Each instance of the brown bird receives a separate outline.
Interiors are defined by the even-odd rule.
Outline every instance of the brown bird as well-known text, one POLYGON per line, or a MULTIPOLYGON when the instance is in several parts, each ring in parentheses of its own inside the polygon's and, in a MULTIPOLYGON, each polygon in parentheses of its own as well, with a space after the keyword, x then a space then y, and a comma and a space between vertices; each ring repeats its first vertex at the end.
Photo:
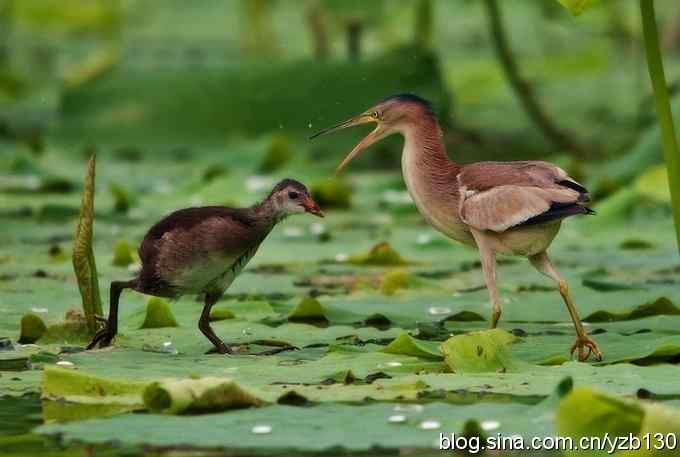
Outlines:
POLYGON ((430 225, 450 238, 475 247, 479 250, 482 268, 492 307, 492 327, 496 327, 501 315, 501 308, 496 291, 496 254, 504 254, 527 257, 538 271, 556 281, 575 327, 577 338, 571 349, 572 355, 577 349, 579 361, 586 360, 592 352, 599 361, 603 357, 596 343, 589 338, 579 318, 565 281, 552 264, 546 251, 559 231, 562 219, 579 214, 594 214, 586 205, 589 200, 588 191, 554 164, 541 161, 483 162, 460 165, 450 160, 445 149, 439 124, 428 102, 414 95, 404 94, 389 97, 361 114, 316 134, 311 139, 349 127, 369 123, 378 124, 348 155, 337 169, 338 173, 363 150, 372 144, 392 134, 401 134, 405 140, 402 155, 402 171, 407 188, 419 211, 430 225))
POLYGON ((117 332, 118 302, 123 289, 132 289, 141 293, 158 297, 177 298, 186 294, 205 295, 204 307, 198 323, 199 330, 214 344, 217 353, 231 353, 231 349, 214 333, 209 323, 211 309, 254 255, 263 241, 277 224, 291 214, 307 212, 323 218, 323 213, 311 197, 306 187, 297 181, 287 179, 278 183, 264 201, 248 208, 233 208, 214 206, 182 209, 172 213, 150 228, 141 244, 138 252, 143 266, 137 277, 128 281, 112 281, 110 288, 110 306, 108 319, 98 318, 106 324, 95 335, 87 349, 108 346, 117 332))

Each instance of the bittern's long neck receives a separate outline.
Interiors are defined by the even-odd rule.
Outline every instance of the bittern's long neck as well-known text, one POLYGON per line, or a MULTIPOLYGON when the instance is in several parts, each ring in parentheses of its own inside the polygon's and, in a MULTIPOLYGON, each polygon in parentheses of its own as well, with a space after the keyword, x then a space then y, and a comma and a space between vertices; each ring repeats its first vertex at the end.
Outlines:
POLYGON ((407 187, 419 211, 432 226, 449 236, 460 241, 467 241, 469 234, 462 225, 458 217, 458 183, 457 178, 460 168, 457 164, 448 158, 445 147, 443 143, 441 130, 435 118, 428 118, 409 124, 401 130, 405 140, 402 156, 402 170, 407 187))

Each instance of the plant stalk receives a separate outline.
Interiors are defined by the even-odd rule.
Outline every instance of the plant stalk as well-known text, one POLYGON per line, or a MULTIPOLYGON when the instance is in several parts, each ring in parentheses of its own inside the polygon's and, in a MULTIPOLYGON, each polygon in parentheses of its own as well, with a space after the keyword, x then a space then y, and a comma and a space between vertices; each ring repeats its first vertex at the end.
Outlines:
POLYGON ((503 21, 502 12, 498 0, 485 0, 484 3, 486 8, 491 36, 496 53, 509 84, 522 105, 524 110, 531 120, 539 129, 547 139, 560 149, 575 152, 583 156, 586 152, 583 147, 569 135, 555 124, 539 101, 530 83, 521 74, 508 40, 503 21))
POLYGON ((644 40, 649 73, 652 84, 665 159, 666 163, 676 235, 677 246, 680 253, 680 157, 668 92, 660 48, 653 0, 640 0, 640 6, 643 28, 644 40))

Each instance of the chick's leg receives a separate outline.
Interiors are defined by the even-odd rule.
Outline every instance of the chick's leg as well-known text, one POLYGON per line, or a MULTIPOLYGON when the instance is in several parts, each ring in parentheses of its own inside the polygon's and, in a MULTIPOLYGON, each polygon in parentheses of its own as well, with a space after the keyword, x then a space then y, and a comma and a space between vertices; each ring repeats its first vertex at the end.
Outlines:
POLYGON ((109 316, 107 320, 98 315, 96 319, 105 323, 95 334, 92 340, 87 347, 88 350, 95 348, 96 346, 105 347, 110 345, 112 340, 117 333, 118 308, 120 296, 123 290, 127 288, 134 288, 136 281, 113 281, 110 286, 109 316))
POLYGON ((212 307, 220 298, 221 294, 215 294, 207 293, 205 299, 205 304, 199 321, 198 326, 201 331, 213 344, 215 347, 213 351, 222 354, 231 354, 232 352, 229 346, 226 345, 220 338, 216 336, 210 325, 210 312, 212 307))

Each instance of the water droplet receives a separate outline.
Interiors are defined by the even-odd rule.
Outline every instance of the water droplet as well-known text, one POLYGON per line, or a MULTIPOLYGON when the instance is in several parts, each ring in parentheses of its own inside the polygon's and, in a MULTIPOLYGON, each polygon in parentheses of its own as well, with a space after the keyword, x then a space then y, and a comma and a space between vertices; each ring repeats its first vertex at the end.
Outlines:
POLYGON ((426 421, 422 421, 419 425, 419 429, 420 428, 424 430, 433 430, 438 429, 441 427, 441 423, 439 421, 435 420, 424 420, 426 421))
POLYGON ((482 422, 481 423, 480 425, 483 430, 488 431, 495 430, 499 428, 501 424, 497 421, 493 420, 487 420, 482 422))
POLYGON ((44 307, 32 307, 31 310, 33 313, 40 314, 47 314, 48 312, 48 308, 44 307))
POLYGON ((251 432, 254 434, 268 434, 272 432, 272 426, 264 424, 260 424, 252 427, 251 432))
POLYGON ((242 334, 246 336, 252 335, 252 332, 250 328, 246 328, 242 330, 242 334))
POLYGON ((310 227, 310 232, 315 235, 320 235, 326 232, 326 227, 324 224, 320 223, 313 223, 310 227))
POLYGON ((167 353, 169 354, 176 355, 179 353, 177 349, 175 349, 171 341, 167 341, 162 344, 162 349, 161 349, 163 353, 167 353))
POLYGON ((144 344, 141 349, 146 352, 162 353, 163 354, 178 355, 179 351, 173 347, 173 343, 168 341, 158 345, 154 344, 144 344))
POLYGON ((433 238, 430 234, 419 234, 416 241, 418 245, 426 245, 431 243, 433 238))
POLYGON ((335 261, 341 263, 346 262, 349 258, 349 256, 345 253, 337 253, 335 257, 335 261))
POLYGON ((457 297, 456 298, 461 296, 463 295, 459 292, 453 292, 451 296, 453 297, 457 297))
POLYGON ((62 360, 64 361, 60 361, 56 362, 56 365, 61 367, 64 368, 75 368, 75 366, 73 362, 62 360))
POLYGON ((441 307, 433 306, 428 308, 428 314, 435 316, 436 315, 444 315, 449 314, 453 311, 450 308, 446 307, 441 307))
POLYGON ((310 123, 312 122, 308 123, 308 128, 310 128, 311 130, 312 126, 312 123, 310 123))
POLYGON ((388 422, 391 423, 401 423, 406 422, 407 419, 405 415, 393 415, 388 418, 388 422))
POLYGON ((385 368, 392 368, 401 367, 402 365, 402 363, 397 361, 389 361, 391 362, 379 363, 376 367, 380 369, 385 368))
POLYGON ((398 404, 394 406, 393 411, 397 412, 412 413, 419 414, 425 411, 425 406, 418 404, 398 404))
MULTIPOLYGON (((561 322, 553 324, 553 326, 558 327, 569 327, 569 328, 573 327, 573 323, 571 322, 561 322)), ((592 323, 586 322, 582 322, 583 327, 592 326, 592 323)))

